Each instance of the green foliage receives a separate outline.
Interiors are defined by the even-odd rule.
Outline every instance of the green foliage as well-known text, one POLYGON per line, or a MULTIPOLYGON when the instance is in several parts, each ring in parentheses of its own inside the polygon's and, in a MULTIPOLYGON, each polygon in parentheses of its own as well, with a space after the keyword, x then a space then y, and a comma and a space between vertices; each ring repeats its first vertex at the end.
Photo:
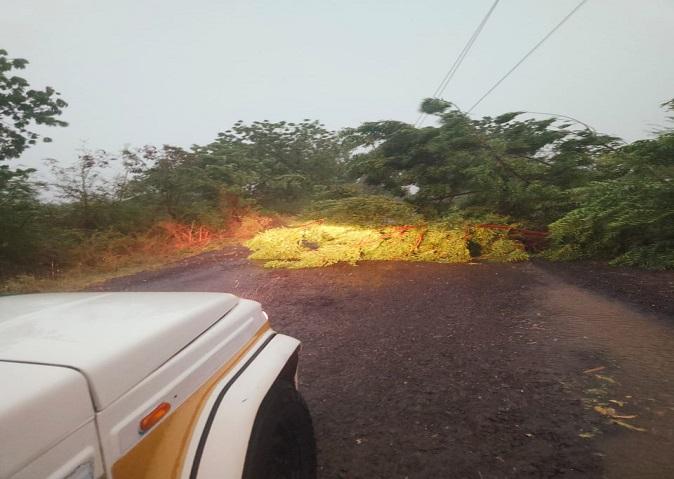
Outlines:
POLYGON ((386 228, 370 228, 313 224, 305 227, 270 229, 259 234, 245 244, 253 251, 249 258, 265 261, 265 267, 278 268, 299 268, 322 267, 342 262, 355 265, 358 261, 373 260, 427 261, 433 260, 440 262, 461 262, 468 261, 469 255, 464 242, 457 242, 453 233, 436 238, 418 255, 415 245, 423 230, 417 229, 403 230, 392 227, 386 228), (438 251, 439 247, 444 247, 444 251, 438 251))
POLYGON ((437 114, 443 112, 452 106, 451 103, 441 99, 435 98, 427 98, 422 101, 420 108, 420 111, 427 114, 437 114))
POLYGON ((30 177, 34 170, 12 170, 6 165, 0 165, 0 225, 0 275, 6 275, 16 269, 17 265, 24 266, 33 262, 36 244, 39 240, 38 231, 44 217, 38 197, 38 191, 39 185, 32 181, 30 177))
POLYGON ((473 225, 468 227, 469 235, 469 242, 475 245, 476 254, 483 260, 494 262, 515 262, 528 260, 529 256, 521 243, 508 237, 507 233, 501 230, 494 230, 473 225))
POLYGON ((72 222, 71 226, 77 228, 92 229, 104 226, 106 219, 104 210, 111 200, 112 193, 109 187, 109 183, 105 178, 104 171, 109 165, 111 159, 104 150, 96 151, 83 151, 79 154, 76 162, 69 166, 63 167, 54 160, 49 160, 52 174, 55 179, 53 184, 60 199, 68 205, 64 210, 68 210, 72 222))
MULTIPOLYGON (((0 165, 0 251, 0 277, 23 271, 42 262, 41 245, 54 238, 48 208, 39 200, 39 190, 46 186, 33 180, 31 176, 35 170, 31 169, 12 169, 6 165, 0 165)), ((0 161, 17 158, 31 145, 35 144, 41 136, 32 129, 37 125, 56 126, 65 126, 66 122, 56 119, 67 105, 51 87, 47 87, 43 90, 33 90, 25 79, 15 75, 13 71, 25 68, 27 61, 19 58, 9 58, 5 50, 0 49, 0 161)), ((42 137, 43 141, 48 142, 50 138, 42 137)))
POLYGON ((521 224, 513 222, 510 217, 490 213, 486 214, 479 211, 467 210, 453 211, 434 224, 436 226, 443 229, 449 229, 462 230, 472 256, 477 257, 484 261, 505 262, 515 262, 528 260, 529 256, 523 245, 518 239, 510 237, 507 227, 514 228, 521 228, 521 224), (499 225, 507 228, 503 229, 491 228, 486 225, 499 225))
MULTIPOLYGON (((419 244, 414 254, 414 260, 428 262, 464 263, 471 261, 471 254, 469 250, 465 232, 459 229, 445 229, 441 227, 431 227, 424 231, 422 240, 419 244)), ((419 237, 414 240, 418 241, 419 237)))
POLYGON ((213 179, 196 154, 175 146, 165 145, 160 148, 148 146, 135 150, 124 150, 122 157, 131 178, 126 189, 128 197, 127 203, 140 203, 153 211, 156 219, 168 218, 177 222, 202 224, 212 227, 220 227, 227 222, 230 206, 227 202, 228 190, 229 185, 213 179))
MULTIPOLYGON (((39 199, 43 185, 32 179, 33 170, 0 168, 0 278, 27 272, 58 276, 63 269, 87 268, 111 270, 146 257, 199 248, 228 234, 244 236, 269 226, 271 218, 249 214, 257 208, 278 213, 302 213, 305 227, 271 229, 260 233, 248 243, 254 259, 264 260, 269 267, 314 267, 371 260, 431 261, 458 264, 476 258, 485 261, 523 261, 528 257, 522 245, 503 230, 484 228, 481 223, 520 224, 542 229, 551 223, 552 247, 547 256, 554 259, 594 259, 658 269, 674 267, 674 132, 665 129, 656 138, 625 145, 569 118, 528 119, 522 111, 474 120, 445 99, 425 99, 420 111, 436 116, 439 125, 419 128, 397 121, 370 122, 334 133, 315 121, 237 123, 210 143, 190 150, 168 145, 125 150, 116 156, 102 150, 82 151, 72 165, 50 162, 58 203, 39 199)), ((0 160, 16 158, 40 137, 34 130, 37 125, 65 126, 58 118, 66 104, 52 88, 32 90, 25 79, 12 74, 27 63, 0 50, 0 160)), ((674 100, 663 105, 674 110, 674 100)))
POLYGON ((0 279, 19 273, 48 273, 52 275, 65 265, 71 263, 74 249, 78 247, 86 235, 70 222, 71 204, 62 205, 44 204, 39 199, 39 191, 45 186, 31 179, 32 170, 20 170, 10 171, 4 164, 0 169, 0 222, 3 226, 0 230, 0 279))
POLYGON ((582 205, 550 225, 553 247, 548 254, 548 258, 563 260, 586 259, 599 259, 610 260, 615 264, 634 265, 657 269, 673 268, 674 264, 674 185, 669 182, 645 176, 636 176, 630 173, 619 179, 597 182, 577 192, 582 205))
POLYGON ((348 151, 343 137, 326 129, 316 121, 305 120, 299 123, 271 122, 265 120, 247 125, 238 121, 231 129, 219 134, 217 139, 210 144, 196 149, 201 166, 211 179, 225 185, 245 198, 251 199, 264 207, 280 211, 298 211, 317 193, 324 194, 326 190, 339 185, 341 179, 342 163, 346 160, 348 151))
POLYGON ((617 144, 614 138, 598 135, 591 129, 573 130, 566 125, 557 126, 556 119, 536 120, 532 119, 520 120, 521 112, 474 120, 448 103, 438 99, 426 99, 422 105, 423 110, 438 115, 441 126, 418 129, 403 125, 393 130, 389 122, 364 124, 358 131, 361 144, 372 146, 367 152, 356 156, 349 166, 351 174, 369 184, 378 186, 396 196, 406 196, 427 215, 442 215, 453 208, 471 208, 510 216, 541 227, 558 218, 573 206, 566 191, 585 184, 593 178, 593 159, 600 152, 612 150, 617 144), (416 194, 405 193, 410 184, 420 189, 416 194))
POLYGON ((610 260, 613 264, 632 265, 656 269, 674 268, 674 131, 664 131, 656 139, 638 141, 601 158, 597 163, 603 179, 573 191, 577 207, 550 225, 553 243, 548 257, 562 260, 585 259, 599 259, 610 260))
MULTIPOLYGON (((0 161, 19 157, 29 146, 35 144, 41 136, 31 129, 35 125, 58 126, 66 126, 66 122, 56 119, 67 105, 53 88, 47 87, 43 90, 33 90, 25 79, 13 74, 13 70, 23 69, 28 64, 27 60, 18 58, 10 58, 5 50, 0 49, 0 161)), ((47 142, 52 141, 47 137, 42 137, 43 141, 47 142)))
POLYGON ((260 233, 245 244, 253 251, 249 258, 265 261, 265 266, 275 268, 283 267, 290 268, 301 268, 326 266, 340 262, 354 264, 361 259, 362 252, 366 244, 373 244, 379 240, 376 231, 342 226, 313 225, 305 228, 275 228, 260 233))
POLYGON ((674 269, 674 241, 670 240, 660 241, 650 245, 633 247, 621 255, 613 259, 610 264, 616 266, 638 266, 646 269, 657 270, 674 269))
POLYGON ((301 268, 322 267, 340 263, 355 264, 360 261, 418 261, 448 263, 465 263, 471 260, 469 241, 475 242, 482 252, 481 258, 488 261, 522 261, 528 258, 521 244, 507 238, 503 232, 490 231, 468 225, 464 228, 447 229, 444 225, 371 227, 319 224, 269 229, 260 233, 246 243, 252 252, 249 259, 263 260, 266 268, 301 268))
POLYGON ((362 195, 339 199, 314 202, 302 215, 308 219, 324 219, 334 224, 342 224, 364 226, 375 226, 410 224, 417 224, 421 222, 422 218, 411 205, 400 200, 385 196, 377 195, 362 195))

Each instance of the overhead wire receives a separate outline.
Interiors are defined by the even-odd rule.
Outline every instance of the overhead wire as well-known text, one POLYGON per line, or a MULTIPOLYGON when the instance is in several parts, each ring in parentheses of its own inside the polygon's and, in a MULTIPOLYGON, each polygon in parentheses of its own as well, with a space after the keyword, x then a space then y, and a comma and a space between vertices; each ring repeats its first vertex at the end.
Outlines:
POLYGON ((563 19, 538 42, 509 70, 484 94, 479 98, 467 112, 469 114, 506 79, 518 68, 563 25, 589 0, 582 0, 579 4, 574 7, 563 19))
MULTIPOLYGON (((439 98, 442 94, 458 70, 460 66, 470 51, 473 45, 481 33, 500 0, 495 0, 472 34, 447 72, 436 89, 433 95, 433 98, 439 98)), ((421 126, 426 115, 426 113, 422 112, 417 119, 414 125, 416 127, 421 126)))

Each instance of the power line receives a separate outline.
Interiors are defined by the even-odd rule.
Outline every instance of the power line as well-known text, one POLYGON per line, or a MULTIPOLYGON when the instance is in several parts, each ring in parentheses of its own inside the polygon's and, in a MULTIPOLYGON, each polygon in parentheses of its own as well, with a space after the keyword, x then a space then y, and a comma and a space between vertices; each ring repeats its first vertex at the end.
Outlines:
POLYGON ((485 16, 480 23, 467 43, 457 59, 452 66, 436 90, 433 96, 437 98, 441 96, 461 64, 477 39, 500 0, 495 0, 485 16))
POLYGON ((531 49, 503 76, 466 112, 469 114, 490 94, 506 79, 530 56, 549 38, 564 24, 589 0, 583 0, 574 8, 549 32, 531 49))
MULTIPOLYGON (((495 0, 486 14, 476 28, 448 71, 445 75, 433 94, 433 98, 439 98, 442 94, 458 70, 461 64, 471 49, 476 40, 479 36, 487 22, 500 0, 495 0)), ((415 123, 415 127, 420 126, 426 115, 423 111, 415 123)))

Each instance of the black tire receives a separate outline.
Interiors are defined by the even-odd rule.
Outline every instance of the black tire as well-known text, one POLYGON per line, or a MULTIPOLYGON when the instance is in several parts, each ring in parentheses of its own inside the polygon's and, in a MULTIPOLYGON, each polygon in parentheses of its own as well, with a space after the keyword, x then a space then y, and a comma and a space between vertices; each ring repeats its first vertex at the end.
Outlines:
POLYGON ((253 428, 246 457, 243 475, 243 479, 316 479, 316 451, 312 420, 305 402, 293 385, 286 380, 277 380, 268 392, 259 409, 253 428))

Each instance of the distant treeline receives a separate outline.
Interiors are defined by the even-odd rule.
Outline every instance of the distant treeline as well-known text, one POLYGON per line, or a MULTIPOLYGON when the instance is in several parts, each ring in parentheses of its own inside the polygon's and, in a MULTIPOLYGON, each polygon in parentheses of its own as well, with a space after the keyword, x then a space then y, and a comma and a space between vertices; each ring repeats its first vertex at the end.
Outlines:
MULTIPOLYGON (((140 251, 148 255, 176 244, 225 236, 253 213, 293 215, 312 209, 318 201, 349 199, 349 208, 358 216, 358 197, 369 210, 368 197, 385 195, 411 206, 418 221, 437 221, 458 215, 471 219, 499 216, 501 221, 552 232, 548 257, 555 259, 594 259, 658 269, 674 268, 674 130, 663 130, 651 139, 625 144, 616 138, 598 133, 588 126, 565 118, 533 119, 522 111, 475 120, 444 100, 426 99, 421 109, 437 119, 437 125, 420 128, 396 121, 373 122, 335 132, 314 121, 236 123, 209 144, 185 149, 174 146, 145 146, 113 153, 100 150, 83 151, 76 159, 49 163, 54 181, 47 185, 34 180, 34 171, 14 168, 11 162, 39 138, 28 130, 32 124, 64 125, 56 119, 65 104, 53 90, 35 91, 10 71, 23 66, 0 52, 0 176, 0 278, 24 273, 45 275, 86 264, 93 265, 140 251), (45 201, 42 192, 46 187, 57 200, 45 201)), ((662 106, 674 110, 674 100, 662 106)))

